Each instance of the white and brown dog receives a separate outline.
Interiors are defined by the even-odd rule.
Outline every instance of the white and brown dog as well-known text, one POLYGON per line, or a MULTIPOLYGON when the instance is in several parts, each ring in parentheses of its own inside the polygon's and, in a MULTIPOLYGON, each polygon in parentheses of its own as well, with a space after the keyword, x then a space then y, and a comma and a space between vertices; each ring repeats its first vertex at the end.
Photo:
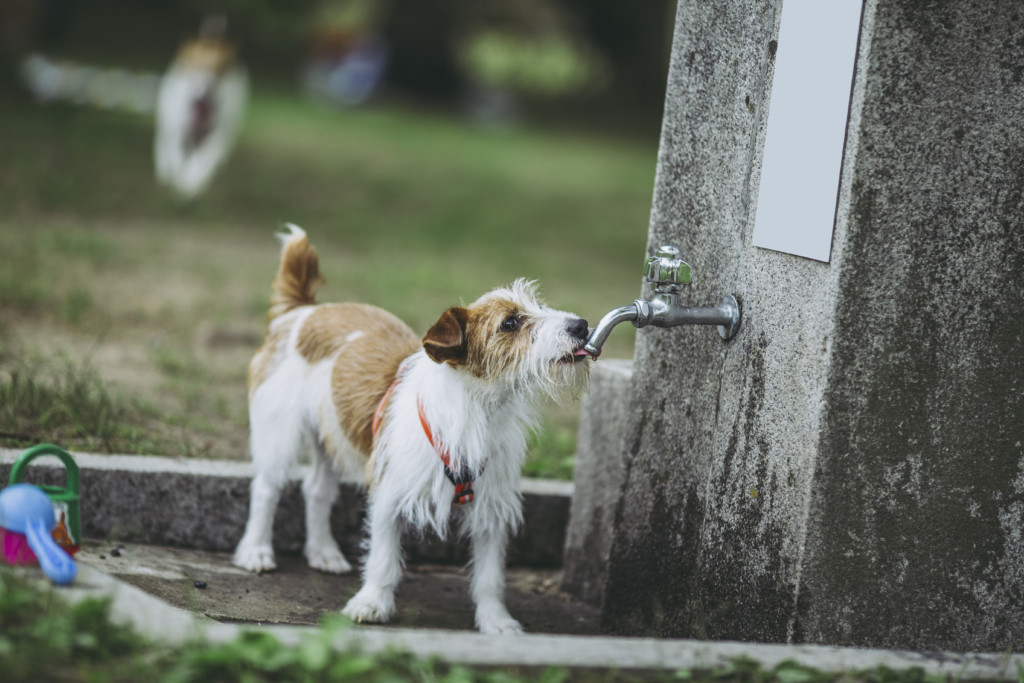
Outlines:
POLYGON ((184 199, 193 199, 202 193, 210 183, 216 171, 228 158, 241 128, 248 99, 248 75, 236 56, 236 48, 225 38, 226 23, 223 18, 215 17, 204 21, 198 38, 185 41, 160 83, 157 99, 154 151, 156 179, 184 199))
POLYGON ((485 633, 518 633, 523 629, 504 606, 504 567, 508 536, 522 521, 520 473, 526 450, 526 438, 543 396, 559 398, 582 389, 588 376, 587 321, 548 307, 537 301, 534 285, 523 280, 484 295, 469 306, 448 308, 421 340, 404 323, 386 311, 364 304, 314 304, 314 292, 321 283, 317 254, 300 228, 287 226, 279 271, 274 282, 267 340, 251 362, 248 376, 253 467, 249 521, 234 556, 234 564, 257 573, 275 568, 271 531, 277 502, 288 471, 306 451, 314 462, 302 486, 306 502, 306 556, 311 567, 337 574, 351 569, 332 535, 328 522, 342 472, 362 472, 369 494, 367 551, 363 567, 363 586, 342 612, 359 622, 386 622, 394 611, 394 593, 402 575, 401 533, 407 527, 435 532, 443 539, 452 524, 472 542, 471 593, 476 605, 476 626, 485 633))

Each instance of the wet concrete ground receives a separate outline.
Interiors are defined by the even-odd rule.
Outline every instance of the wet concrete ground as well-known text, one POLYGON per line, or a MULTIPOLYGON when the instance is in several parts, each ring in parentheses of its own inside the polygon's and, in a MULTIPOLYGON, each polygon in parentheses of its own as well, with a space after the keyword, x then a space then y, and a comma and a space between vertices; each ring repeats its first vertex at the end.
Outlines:
MULTIPOLYGON (((360 585, 358 573, 339 576, 311 570, 300 555, 279 554, 277 571, 256 575, 231 565, 228 553, 134 544, 116 544, 87 540, 76 559, 109 575, 136 586, 170 604, 220 621, 266 624, 316 625, 326 616, 339 612, 360 585)), ((408 565, 396 598, 397 611, 391 627, 474 630, 473 608, 468 589, 467 569, 440 565, 408 565)), ((590 635, 599 633, 599 610, 560 593, 560 571, 513 568, 508 571, 506 600, 510 611, 523 625, 527 632, 590 635)))

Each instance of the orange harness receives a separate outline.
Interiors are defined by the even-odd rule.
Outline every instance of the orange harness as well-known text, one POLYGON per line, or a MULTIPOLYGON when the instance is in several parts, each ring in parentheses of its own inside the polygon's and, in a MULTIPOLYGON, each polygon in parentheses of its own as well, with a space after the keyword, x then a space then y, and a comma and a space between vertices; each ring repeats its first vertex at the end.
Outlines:
MULTIPOLYGON (((421 400, 417 396, 417 406, 420 423, 426 437, 443 463, 445 475, 455 487, 455 494, 453 498, 453 503, 459 505, 470 502, 475 498, 472 486, 475 478, 472 472, 464 462, 458 462, 457 472, 451 469, 451 457, 449 451, 445 448, 441 448, 435 440, 433 433, 425 416, 421 400)), ((371 430, 374 438, 379 430, 386 404, 401 378, 401 369, 399 375, 385 393, 374 412, 371 430)))

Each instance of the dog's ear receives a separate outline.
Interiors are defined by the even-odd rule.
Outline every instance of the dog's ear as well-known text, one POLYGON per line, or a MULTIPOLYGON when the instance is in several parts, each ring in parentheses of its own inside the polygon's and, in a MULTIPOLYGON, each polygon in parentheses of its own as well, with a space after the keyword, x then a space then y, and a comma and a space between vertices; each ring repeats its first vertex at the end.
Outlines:
POLYGON ((450 362, 456 364, 465 361, 468 353, 466 329, 469 313, 467 309, 460 307, 453 307, 444 312, 438 321, 430 329, 422 340, 423 346, 426 352, 431 359, 438 363, 450 362))

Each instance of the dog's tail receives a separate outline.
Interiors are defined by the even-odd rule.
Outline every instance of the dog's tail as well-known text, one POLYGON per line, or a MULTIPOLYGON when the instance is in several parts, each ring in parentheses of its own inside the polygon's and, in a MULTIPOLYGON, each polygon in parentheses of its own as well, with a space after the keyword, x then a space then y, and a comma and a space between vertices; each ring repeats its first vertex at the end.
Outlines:
POLYGON ((300 227, 286 223, 285 227, 288 231, 277 235, 282 243, 282 252, 279 270, 272 284, 271 304, 267 316, 268 322, 281 315, 297 307, 315 303, 315 292, 324 281, 320 274, 317 251, 309 242, 305 233, 300 227))

